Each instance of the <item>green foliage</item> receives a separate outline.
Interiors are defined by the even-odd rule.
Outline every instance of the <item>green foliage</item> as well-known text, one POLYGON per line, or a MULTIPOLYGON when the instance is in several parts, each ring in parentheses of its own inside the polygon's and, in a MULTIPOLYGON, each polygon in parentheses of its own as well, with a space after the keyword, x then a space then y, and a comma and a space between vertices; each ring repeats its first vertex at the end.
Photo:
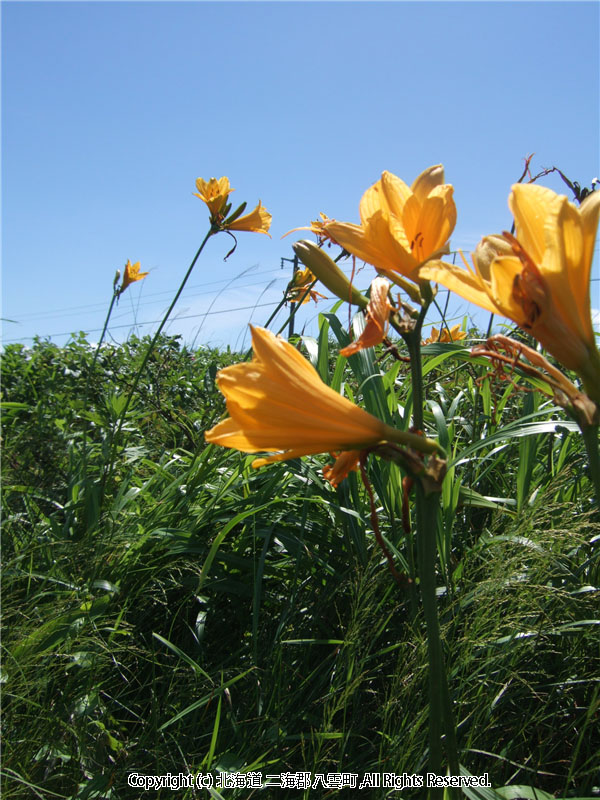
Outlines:
MULTIPOLYGON (((91 375, 95 349, 79 336, 62 349, 45 341, 7 347, 2 357, 3 459, 3 797, 138 798, 142 791, 127 787, 127 775, 210 771, 417 773, 427 762, 427 646, 415 592, 415 534, 403 526, 402 476, 397 465, 371 458, 368 474, 376 492, 380 530, 408 582, 403 590, 393 581, 372 531, 368 498, 355 472, 335 491, 321 477, 327 455, 251 469, 252 457, 204 444, 203 434, 225 411, 214 381, 218 369, 240 357, 210 350, 191 351, 163 335, 141 379, 118 436, 118 420, 149 340, 132 338, 124 345, 102 345, 91 375)), ((600 532, 580 434, 548 400, 495 381, 463 345, 437 344, 424 348, 423 376, 427 385, 426 434, 441 441, 451 460, 442 493, 438 587, 442 631, 462 765, 472 775, 487 772, 496 791, 471 792, 470 797, 587 796, 598 785, 600 682, 598 593, 600 532)), ((346 345, 348 335, 335 315, 322 315, 320 339, 306 344, 320 375, 375 414, 400 428, 409 427, 412 398, 408 366, 377 350, 342 359, 328 332, 346 345)), ((212 796, 248 798, 248 789, 223 789, 212 796)), ((403 797, 423 797, 422 792, 405 790, 403 797)), ((384 789, 364 795, 386 798, 384 789)))

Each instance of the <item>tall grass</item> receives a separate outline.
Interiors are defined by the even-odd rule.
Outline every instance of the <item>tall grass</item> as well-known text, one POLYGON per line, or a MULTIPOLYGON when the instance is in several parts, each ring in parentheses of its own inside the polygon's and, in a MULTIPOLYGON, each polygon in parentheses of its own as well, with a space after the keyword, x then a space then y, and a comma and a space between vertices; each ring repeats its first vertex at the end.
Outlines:
MULTIPOLYGON (((408 580, 403 590, 393 581, 372 530, 368 497, 355 472, 334 491, 319 471, 327 456, 288 461, 255 471, 245 455, 205 445, 203 433, 225 410, 214 383, 217 369, 239 359, 235 354, 182 347, 175 338, 161 336, 127 409, 126 400, 148 349, 147 339, 94 350, 81 335, 62 348, 38 339, 32 349, 10 345, 3 354, 3 797, 135 798, 142 792, 126 785, 129 772, 151 775, 206 772, 419 773, 428 763, 427 645, 421 611, 414 601, 414 533, 404 530, 400 471, 397 465, 374 459, 369 465, 382 535, 408 580)), ((590 797, 600 782, 599 523, 580 433, 548 400, 494 380, 463 345, 437 344, 424 347, 425 428, 450 454, 449 472, 443 487, 437 583, 439 609, 461 765, 472 774, 488 773, 493 787, 523 786, 516 790, 470 790, 469 797, 590 797)), ((307 349, 322 377, 386 421, 407 428, 413 398, 408 365, 371 350, 346 360, 336 355, 348 336, 334 314, 321 317, 321 334, 307 349)), ((424 797, 423 789, 361 791, 364 797, 424 797)), ((269 797, 326 797, 334 791, 270 789, 269 797)), ((213 789, 213 797, 248 798, 255 789, 213 789)), ((188 788, 178 797, 208 796, 188 788)))

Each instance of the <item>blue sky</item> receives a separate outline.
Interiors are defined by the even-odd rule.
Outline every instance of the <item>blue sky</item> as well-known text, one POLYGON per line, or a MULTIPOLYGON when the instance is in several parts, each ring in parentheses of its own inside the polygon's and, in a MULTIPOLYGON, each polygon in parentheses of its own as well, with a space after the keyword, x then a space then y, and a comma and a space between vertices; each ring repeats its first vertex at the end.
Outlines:
MULTIPOLYGON (((292 257, 291 242, 308 234, 279 238, 289 229, 309 223, 321 211, 340 220, 357 221, 360 195, 387 169, 410 183, 427 166, 441 161, 454 188, 459 217, 451 245, 470 250, 482 236, 511 226, 506 197, 532 151, 534 172, 553 165, 584 186, 599 174, 599 4, 566 2, 2 2, 3 312, 5 341, 48 335, 63 344, 71 331, 88 330, 91 341, 97 340, 111 294, 114 272, 129 258, 151 274, 126 292, 113 316, 112 337, 123 340, 135 324, 161 319, 207 229, 206 207, 193 195, 195 178, 228 175, 236 191, 232 199, 254 207, 259 198, 273 215, 272 238, 240 232, 237 251, 224 263, 231 241, 226 234, 211 239, 167 328, 196 344, 240 346, 248 320, 264 323, 290 277, 291 264, 282 272, 279 260, 292 257)), ((451 304, 452 312, 487 324, 487 315, 458 299, 451 304)), ((302 309, 301 322, 314 334, 318 310, 329 310, 330 302, 302 309)), ((557 191, 569 193, 558 175, 543 181, 557 191)), ((361 275, 365 287, 374 273, 367 267, 361 275)), ((148 323, 135 329, 144 334, 157 327, 148 323)), ((592 306, 599 307, 596 281, 592 294, 592 306)))

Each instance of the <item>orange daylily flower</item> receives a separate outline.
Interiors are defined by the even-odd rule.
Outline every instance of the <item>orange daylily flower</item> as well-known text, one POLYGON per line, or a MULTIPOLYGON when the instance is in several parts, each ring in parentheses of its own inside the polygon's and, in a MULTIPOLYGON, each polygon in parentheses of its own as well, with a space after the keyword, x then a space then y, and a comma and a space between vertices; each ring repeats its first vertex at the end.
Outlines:
POLYGON ((317 279, 310 269, 297 270, 286 291, 286 300, 290 302, 299 302, 303 305, 312 299, 317 304, 318 298, 327 299, 324 295, 313 289, 310 289, 311 285, 315 283, 317 279))
POLYGON ((321 241, 332 238, 331 237, 326 229, 327 224, 332 221, 322 212, 318 215, 322 218, 319 220, 313 220, 309 226, 303 226, 292 229, 280 238, 284 238, 294 232, 302 230, 308 230, 315 234, 321 241))
POLYGON ((600 355, 596 347, 591 318, 590 295, 590 276, 596 232, 600 215, 600 191, 589 195, 578 209, 564 197, 544 187, 532 184, 515 184, 508 202, 515 219, 516 237, 508 233, 483 239, 473 255, 473 269, 465 262, 466 269, 440 261, 431 262, 421 269, 422 277, 436 281, 487 310, 513 320, 520 327, 531 334, 563 365, 579 374, 590 397, 600 403, 600 355))
POLYGON ((436 327, 432 327, 430 336, 422 341, 422 346, 434 343, 447 343, 461 340, 467 337, 466 332, 462 331, 460 325, 457 324, 449 330, 445 327, 441 329, 441 333, 436 327))
POLYGON ((389 322, 389 317, 392 307, 388 297, 390 285, 385 278, 379 277, 371 282, 370 299, 366 311, 367 321, 364 329, 359 338, 339 351, 341 356, 348 356, 381 343, 387 334, 389 322))
POLYGON ((456 209, 452 196, 454 187, 444 183, 444 170, 442 165, 434 165, 420 174, 409 188, 399 177, 384 171, 380 180, 365 192, 360 203, 360 225, 332 220, 324 221, 322 227, 330 238, 350 253, 374 266, 379 271, 391 277, 396 273, 416 282, 420 277, 419 268, 430 258, 449 252, 448 241, 456 223, 456 209))
POLYGON ((196 181, 196 185, 198 192, 194 194, 205 202, 209 209, 212 217, 216 217, 226 204, 228 199, 229 194, 235 190, 230 187, 230 183, 228 177, 223 177, 219 179, 211 178, 208 182, 199 177, 196 181))
MULTIPOLYGON (((234 218, 230 223, 224 216, 229 213, 228 197, 235 190, 230 187, 229 179, 224 176, 219 179, 211 178, 208 182, 201 178, 196 179, 196 185, 198 192, 194 194, 205 202, 211 212, 211 222, 221 229, 264 233, 268 235, 268 231, 272 220, 272 215, 268 213, 260 201, 255 209, 248 214, 234 218)), ((241 207, 237 213, 241 212, 241 207)))
POLYGON ((119 295, 125 291, 129 285, 144 278, 149 274, 148 272, 140 273, 140 261, 132 265, 129 260, 128 260, 125 266, 122 284, 119 290, 119 295))
POLYGON ((223 177, 219 179, 211 178, 208 182, 199 177, 196 181, 196 185, 198 192, 194 194, 205 202, 211 212, 211 216, 217 216, 227 202, 229 194, 235 190, 230 187, 230 183, 228 177, 223 177))
POLYGON ((253 467, 296 457, 324 452, 362 450, 386 442, 397 442, 430 454, 439 449, 435 442, 417 435, 394 429, 357 406, 322 382, 317 372, 305 358, 288 342, 265 329, 251 326, 254 357, 251 362, 226 367, 217 374, 217 384, 225 397, 230 416, 205 433, 206 441, 250 453, 266 451, 272 454, 253 460, 253 467))
POLYGON ((253 211, 236 219, 229 224, 225 221, 225 229, 230 230, 256 232, 267 234, 271 224, 272 216, 260 202, 253 211))
POLYGON ((332 453, 335 460, 334 464, 325 466, 322 471, 325 479, 335 488, 346 478, 351 471, 355 471, 359 470, 361 450, 353 450, 340 453, 332 453))

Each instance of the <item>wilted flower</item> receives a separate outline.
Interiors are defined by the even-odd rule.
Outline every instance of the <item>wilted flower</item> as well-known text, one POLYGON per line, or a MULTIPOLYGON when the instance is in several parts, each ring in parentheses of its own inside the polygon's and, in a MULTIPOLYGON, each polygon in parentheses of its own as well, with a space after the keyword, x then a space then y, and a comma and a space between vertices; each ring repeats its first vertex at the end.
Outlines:
POLYGON ((352 450, 339 453, 331 453, 335 459, 334 465, 328 465, 323 468, 323 477, 332 484, 336 488, 348 475, 352 471, 357 471, 359 467, 361 452, 360 450, 352 450))
POLYGON ((511 373, 518 369, 526 375, 539 381, 537 387, 540 391, 552 394, 555 402, 566 410, 576 419, 582 430, 588 426, 597 426, 600 421, 600 408, 588 395, 581 393, 575 385, 570 382, 564 374, 545 359, 542 354, 522 343, 497 333, 484 343, 473 348, 471 352, 472 356, 482 356, 490 359, 498 377, 511 379, 511 373), (546 390, 544 384, 548 384, 550 392, 546 390))
POLYGON ((367 322, 364 329, 359 338, 339 351, 341 356, 348 356, 381 343, 387 334, 390 313, 393 309, 389 299, 389 292, 390 284, 385 278, 379 277, 371 281, 370 298, 366 311, 367 322))

